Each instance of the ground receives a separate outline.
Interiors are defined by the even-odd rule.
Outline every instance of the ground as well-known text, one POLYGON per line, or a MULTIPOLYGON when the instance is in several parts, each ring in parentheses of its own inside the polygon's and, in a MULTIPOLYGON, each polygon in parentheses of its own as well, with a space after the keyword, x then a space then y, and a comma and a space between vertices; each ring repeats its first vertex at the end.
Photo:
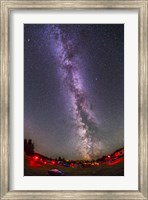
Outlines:
POLYGON ((73 168, 71 167, 67 167, 55 165, 51 166, 47 164, 48 165, 40 165, 38 164, 34 165, 30 165, 30 160, 29 160, 25 158, 24 167, 24 175, 27 176, 48 176, 47 171, 53 169, 58 169, 62 171, 63 171, 66 176, 124 176, 124 160, 122 159, 118 160, 120 161, 112 164, 102 164, 98 166, 77 167, 73 168))

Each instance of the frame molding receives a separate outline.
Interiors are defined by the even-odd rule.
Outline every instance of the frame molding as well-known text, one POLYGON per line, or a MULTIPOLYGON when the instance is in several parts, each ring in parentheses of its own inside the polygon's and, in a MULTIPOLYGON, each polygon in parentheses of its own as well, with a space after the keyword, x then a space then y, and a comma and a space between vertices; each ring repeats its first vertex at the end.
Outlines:
POLYGON ((0 72, 0 122, 1 126, 0 131, 0 159, 0 165, 1 169, 0 174, 1 195, 0 198, 4 200, 15 199, 84 199, 137 199, 144 200, 148 199, 148 149, 147 151, 148 143, 148 133, 147 129, 148 115, 148 99, 147 101, 148 93, 148 37, 147 33, 148 29, 148 0, 103 0, 105 1, 95 0, 90 1, 84 0, 60 0, 56 1, 50 0, 46 0, 42 1, 38 0, 34 1, 28 0, 0 0, 1 9, 0 24, 1 34, 1 38, 0 42, 1 46, 0 57, 1 57, 0 72), (9 188, 9 128, 9 122, 10 118, 9 113, 9 94, 10 90, 9 85, 9 75, 10 71, 9 66, 9 19, 11 10, 20 9, 55 9, 60 9, 138 9, 139 21, 139 36, 138 40, 139 44, 139 84, 138 82, 139 96, 139 142, 139 187, 138 191, 69 191, 10 191, 9 188))

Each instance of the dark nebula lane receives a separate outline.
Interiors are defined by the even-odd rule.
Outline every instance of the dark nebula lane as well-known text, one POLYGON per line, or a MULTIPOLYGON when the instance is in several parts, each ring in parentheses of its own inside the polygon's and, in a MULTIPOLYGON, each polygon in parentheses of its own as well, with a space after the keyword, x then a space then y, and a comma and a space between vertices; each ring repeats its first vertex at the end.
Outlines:
POLYGON ((79 136, 79 150, 82 155, 83 159, 85 159, 89 160, 99 155, 100 146, 99 145, 100 141, 95 138, 94 140, 93 132, 98 130, 97 129, 97 125, 93 117, 93 114, 89 108, 87 99, 81 82, 82 77, 79 70, 81 67, 76 59, 79 55, 77 53, 75 49, 75 40, 73 40, 72 36, 69 38, 66 32, 61 29, 59 25, 53 25, 51 33, 48 36, 52 38, 53 42, 52 48, 54 49, 55 58, 59 60, 60 68, 61 73, 62 85, 64 82, 65 88, 69 94, 69 98, 71 99, 71 103, 72 113, 75 120, 76 118, 77 133, 79 136))

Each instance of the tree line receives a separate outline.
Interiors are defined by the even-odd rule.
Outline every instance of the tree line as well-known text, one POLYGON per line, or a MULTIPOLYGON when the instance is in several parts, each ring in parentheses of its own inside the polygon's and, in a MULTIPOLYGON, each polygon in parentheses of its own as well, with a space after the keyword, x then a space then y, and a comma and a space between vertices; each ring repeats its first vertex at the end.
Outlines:
POLYGON ((33 155, 35 153, 34 150, 34 144, 31 139, 27 140, 28 139, 24 139, 24 151, 26 154, 27 155, 33 155))

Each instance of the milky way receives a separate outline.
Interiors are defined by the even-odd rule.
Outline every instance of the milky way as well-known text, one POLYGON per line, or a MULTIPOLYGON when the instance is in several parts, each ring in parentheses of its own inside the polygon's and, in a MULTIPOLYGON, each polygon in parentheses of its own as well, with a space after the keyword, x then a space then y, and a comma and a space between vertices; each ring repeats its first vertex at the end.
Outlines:
POLYGON ((79 56, 76 50, 76 37, 74 40, 71 34, 71 38, 65 31, 60 28, 60 25, 53 25, 51 28, 50 36, 53 41, 52 42, 52 49, 54 49, 55 57, 59 60, 60 66, 59 66, 61 73, 61 78, 66 90, 68 90, 69 94, 68 98, 72 99, 71 100, 71 107, 72 113, 76 123, 77 128, 77 133, 79 136, 79 150, 82 155, 83 159, 92 159, 99 155, 99 152, 102 145, 100 146, 101 141, 97 141, 94 137, 94 132, 98 132, 97 124, 93 114, 90 108, 89 103, 86 97, 85 91, 83 90, 83 86, 81 82, 82 77, 80 73, 80 68, 81 68, 80 64, 76 58, 80 57, 79 56))
MULTIPOLYGON (((25 42, 26 40, 25 61, 26 65, 25 72, 25 88, 26 94, 25 109, 26 129, 38 142, 38 137, 44 141, 45 145, 44 149, 48 148, 48 136, 50 147, 53 141, 58 144, 57 140, 51 138, 52 134, 57 138, 67 135, 66 131, 66 127, 60 123, 58 124, 59 118, 55 117, 59 115, 63 120, 67 117, 55 109, 57 104, 57 99, 60 98, 64 109, 69 113, 71 117, 70 121, 73 121, 74 126, 71 130, 72 147, 76 146, 77 154, 81 158, 89 160, 98 158, 104 152, 114 149, 123 143, 123 134, 118 133, 123 127, 123 99, 120 100, 123 95, 123 77, 120 78, 123 72, 123 64, 117 73, 118 67, 116 69, 117 62, 122 63, 115 58, 123 59, 123 49, 123 45, 117 46, 120 40, 120 34, 117 38, 118 28, 96 25, 69 25, 60 25, 26 25, 25 42), (52 92, 52 88, 47 84, 58 79, 63 88, 62 93, 58 93, 58 89, 52 92), (90 77, 88 70, 91 70, 94 75, 92 87, 84 74, 90 77), (92 56, 86 52, 89 47, 93 50, 92 56), (54 130, 49 132, 52 126, 52 120, 56 125, 54 130), (56 68, 55 73, 53 78, 51 77, 53 73, 52 65, 56 68), (40 100, 40 93, 45 97, 40 100), (51 114, 53 109, 56 114, 51 114), (117 86, 113 83, 117 80, 117 86), (55 104, 51 103, 55 98, 55 104), (101 107, 98 101, 102 102, 101 107), (39 125, 35 125, 35 120, 39 125), (36 133, 31 133, 36 129, 36 133), (40 136, 45 133, 45 137, 40 136), (117 139, 116 134, 120 134, 117 139), (97 96, 97 102, 94 100, 97 96), (64 100, 61 99, 63 94, 64 100), (46 100, 45 104, 41 103, 46 100), (119 87, 119 91, 115 88, 119 87), (63 126, 63 130, 59 131, 63 126), (114 148, 112 144, 116 144, 114 148), (38 38, 35 41, 34 37, 38 38), (91 63, 87 64, 88 60, 91 63), (63 135, 60 136, 60 131, 63 135), (93 103, 89 101, 92 99, 93 103), (122 52, 118 57, 121 50, 122 52), (32 87, 29 82, 34 86, 32 87), (94 108, 96 104, 96 110, 94 108), (37 128, 31 128, 37 126, 37 128), (107 50, 107 45, 109 45, 107 50)), ((55 145, 58 148, 53 147, 49 152, 55 151, 61 147, 61 153, 63 150, 63 155, 68 155, 63 149, 65 148, 61 140, 61 146, 55 145)), ((65 146, 69 143, 68 139, 65 139, 65 146)))

